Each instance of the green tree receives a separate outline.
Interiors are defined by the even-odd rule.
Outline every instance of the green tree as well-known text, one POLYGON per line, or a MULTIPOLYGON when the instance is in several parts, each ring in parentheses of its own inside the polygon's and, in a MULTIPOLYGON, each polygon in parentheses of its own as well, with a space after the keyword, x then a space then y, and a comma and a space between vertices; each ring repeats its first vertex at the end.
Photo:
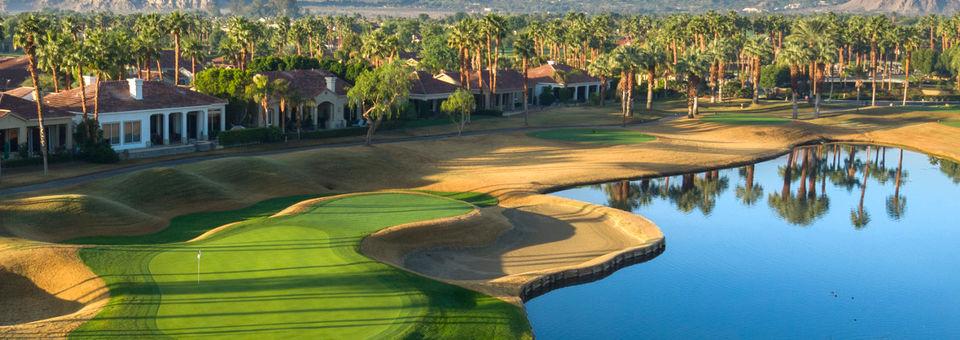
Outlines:
POLYGON ((180 11, 174 11, 165 17, 164 22, 165 29, 172 37, 174 45, 174 84, 180 85, 180 69, 181 47, 181 37, 189 28, 190 21, 187 15, 180 11))
POLYGON ((22 48, 28 60, 28 68, 34 88, 35 105, 38 118, 38 126, 41 149, 41 153, 43 164, 43 174, 46 175, 48 171, 48 155, 46 134, 46 130, 44 122, 43 102, 40 87, 38 66, 37 59, 37 49, 43 45, 43 33, 50 28, 48 19, 36 14, 28 14, 27 16, 20 19, 13 37, 14 47, 22 48))
POLYGON ((751 103, 754 105, 758 104, 761 68, 761 63, 772 54, 772 48, 766 37, 761 35, 752 35, 747 37, 743 45, 741 53, 749 60, 751 73, 751 82, 753 90, 751 103))
POLYGON ((521 72, 523 76, 523 85, 522 83, 523 99, 524 126, 528 126, 528 107, 529 99, 528 78, 529 64, 532 59, 536 58, 536 44, 531 33, 526 32, 516 36, 513 42, 513 48, 515 57, 518 59, 521 72))
POLYGON ((603 108, 606 97, 606 87, 609 82, 609 78, 614 77, 616 74, 615 66, 611 58, 610 54, 601 54, 587 66, 587 71, 590 75, 599 79, 601 84, 599 91, 600 98, 599 99, 599 106, 603 108))
POLYGON ((470 114, 476 109, 476 105, 474 97, 470 91, 462 89, 458 89, 449 97, 441 103, 441 111, 446 112, 458 129, 458 136, 461 135, 466 123, 470 118, 470 114))
POLYGON ((245 92, 247 97, 259 105, 260 117, 258 124, 260 126, 267 126, 268 124, 269 101, 274 94, 274 89, 268 77, 258 74, 253 76, 251 83, 247 85, 245 92))
POLYGON ((788 67, 790 75, 791 93, 792 119, 798 119, 797 96, 799 91, 798 76, 800 71, 803 66, 808 64, 812 58, 808 50, 801 45, 788 40, 788 42, 781 49, 776 58, 777 63, 788 67))
POLYGON ((409 96, 410 80, 410 72, 399 62, 392 62, 375 69, 361 73, 357 79, 355 84, 347 93, 351 107, 362 109, 362 118, 366 121, 368 128, 365 144, 369 146, 372 142, 373 135, 383 120, 392 118, 399 110, 402 104, 406 102, 409 96))

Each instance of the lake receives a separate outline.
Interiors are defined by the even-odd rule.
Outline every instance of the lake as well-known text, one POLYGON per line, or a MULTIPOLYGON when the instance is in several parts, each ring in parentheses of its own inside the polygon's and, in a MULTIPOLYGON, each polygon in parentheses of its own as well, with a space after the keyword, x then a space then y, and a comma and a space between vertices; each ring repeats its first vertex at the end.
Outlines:
POLYGON ((796 148, 786 155, 748 166, 659 178, 590 185, 556 192, 555 195, 631 211, 655 222, 666 236, 666 251, 650 261, 625 268, 599 281, 555 290, 525 303, 536 337, 543 339, 715 338, 960 338, 960 173, 960 165, 898 148, 857 145, 828 144, 796 148))

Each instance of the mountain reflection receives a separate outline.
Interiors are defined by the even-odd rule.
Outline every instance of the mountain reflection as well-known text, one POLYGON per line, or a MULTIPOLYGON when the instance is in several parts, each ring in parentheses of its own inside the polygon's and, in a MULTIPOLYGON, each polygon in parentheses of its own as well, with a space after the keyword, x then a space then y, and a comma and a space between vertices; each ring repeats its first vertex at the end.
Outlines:
MULTIPOLYGON (((709 216, 718 206, 718 200, 732 186, 736 204, 743 206, 756 206, 765 195, 767 206, 781 219, 795 226, 808 226, 828 213, 831 207, 830 193, 840 189, 854 195, 850 204, 850 225, 857 229, 865 228, 871 223, 870 200, 877 195, 868 195, 868 190, 885 192, 880 198, 887 216, 892 220, 900 220, 906 215, 908 203, 905 187, 909 182, 909 173, 903 166, 903 149, 861 145, 824 144, 795 148, 777 161, 779 165, 766 165, 762 172, 756 163, 734 169, 714 170, 659 178, 630 181, 625 180, 594 186, 604 192, 608 206, 627 211, 635 211, 659 201, 666 202, 685 214, 696 211, 709 216), (764 188, 780 188, 766 193, 764 188), (775 170, 775 178, 770 172, 775 170)), ((960 165, 954 162, 930 157, 928 161, 955 183, 960 184, 960 165)))

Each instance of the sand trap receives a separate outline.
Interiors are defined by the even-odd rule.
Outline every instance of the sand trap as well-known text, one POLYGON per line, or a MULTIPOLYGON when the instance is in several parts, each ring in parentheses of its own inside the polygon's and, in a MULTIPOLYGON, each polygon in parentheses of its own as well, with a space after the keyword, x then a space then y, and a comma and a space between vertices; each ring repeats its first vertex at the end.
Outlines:
POLYGON ((77 256, 78 247, 41 244, 30 244, 0 252, 0 325, 0 338, 64 338, 71 331, 96 314, 108 300, 108 292, 103 281, 88 269, 77 256))
POLYGON ((662 241, 663 236, 653 224, 641 217, 617 210, 546 195, 529 195, 502 202, 501 207, 483 208, 478 216, 448 223, 396 227, 373 234, 365 240, 362 249, 369 256, 434 278, 480 290, 495 296, 506 297, 516 296, 523 285, 543 274, 586 264, 599 258, 625 250, 662 241))

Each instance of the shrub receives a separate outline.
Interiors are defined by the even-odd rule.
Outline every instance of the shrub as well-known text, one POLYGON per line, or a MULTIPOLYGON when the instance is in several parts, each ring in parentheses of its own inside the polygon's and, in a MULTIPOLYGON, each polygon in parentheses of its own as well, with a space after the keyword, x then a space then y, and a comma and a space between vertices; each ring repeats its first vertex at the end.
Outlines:
POLYGON ((494 109, 480 109, 482 110, 478 110, 473 114, 483 116, 502 117, 503 115, 503 111, 494 109))
POLYGON ((284 133, 278 127, 266 127, 262 128, 252 128, 219 132, 218 141, 220 145, 227 146, 267 143, 280 141, 284 139, 284 133))
POLYGON ((573 98, 574 93, 574 89, 572 88, 560 88, 558 91, 557 100, 563 103, 565 103, 570 102, 573 98))
POLYGON ((553 104, 555 102, 556 98, 550 89, 544 89, 544 90, 539 96, 539 102, 541 106, 549 106, 553 104))
MULTIPOLYGON (((314 131, 301 133, 301 137, 304 139, 319 139, 343 137, 357 136, 361 136, 365 134, 368 129, 365 127, 348 127, 346 128, 314 131)), ((295 133, 290 136, 296 136, 295 133)))
POLYGON ((109 143, 103 139, 103 132, 98 122, 92 119, 88 119, 78 124, 74 133, 75 141, 78 147, 77 156, 81 159, 91 162, 105 164, 119 162, 119 156, 109 143))

